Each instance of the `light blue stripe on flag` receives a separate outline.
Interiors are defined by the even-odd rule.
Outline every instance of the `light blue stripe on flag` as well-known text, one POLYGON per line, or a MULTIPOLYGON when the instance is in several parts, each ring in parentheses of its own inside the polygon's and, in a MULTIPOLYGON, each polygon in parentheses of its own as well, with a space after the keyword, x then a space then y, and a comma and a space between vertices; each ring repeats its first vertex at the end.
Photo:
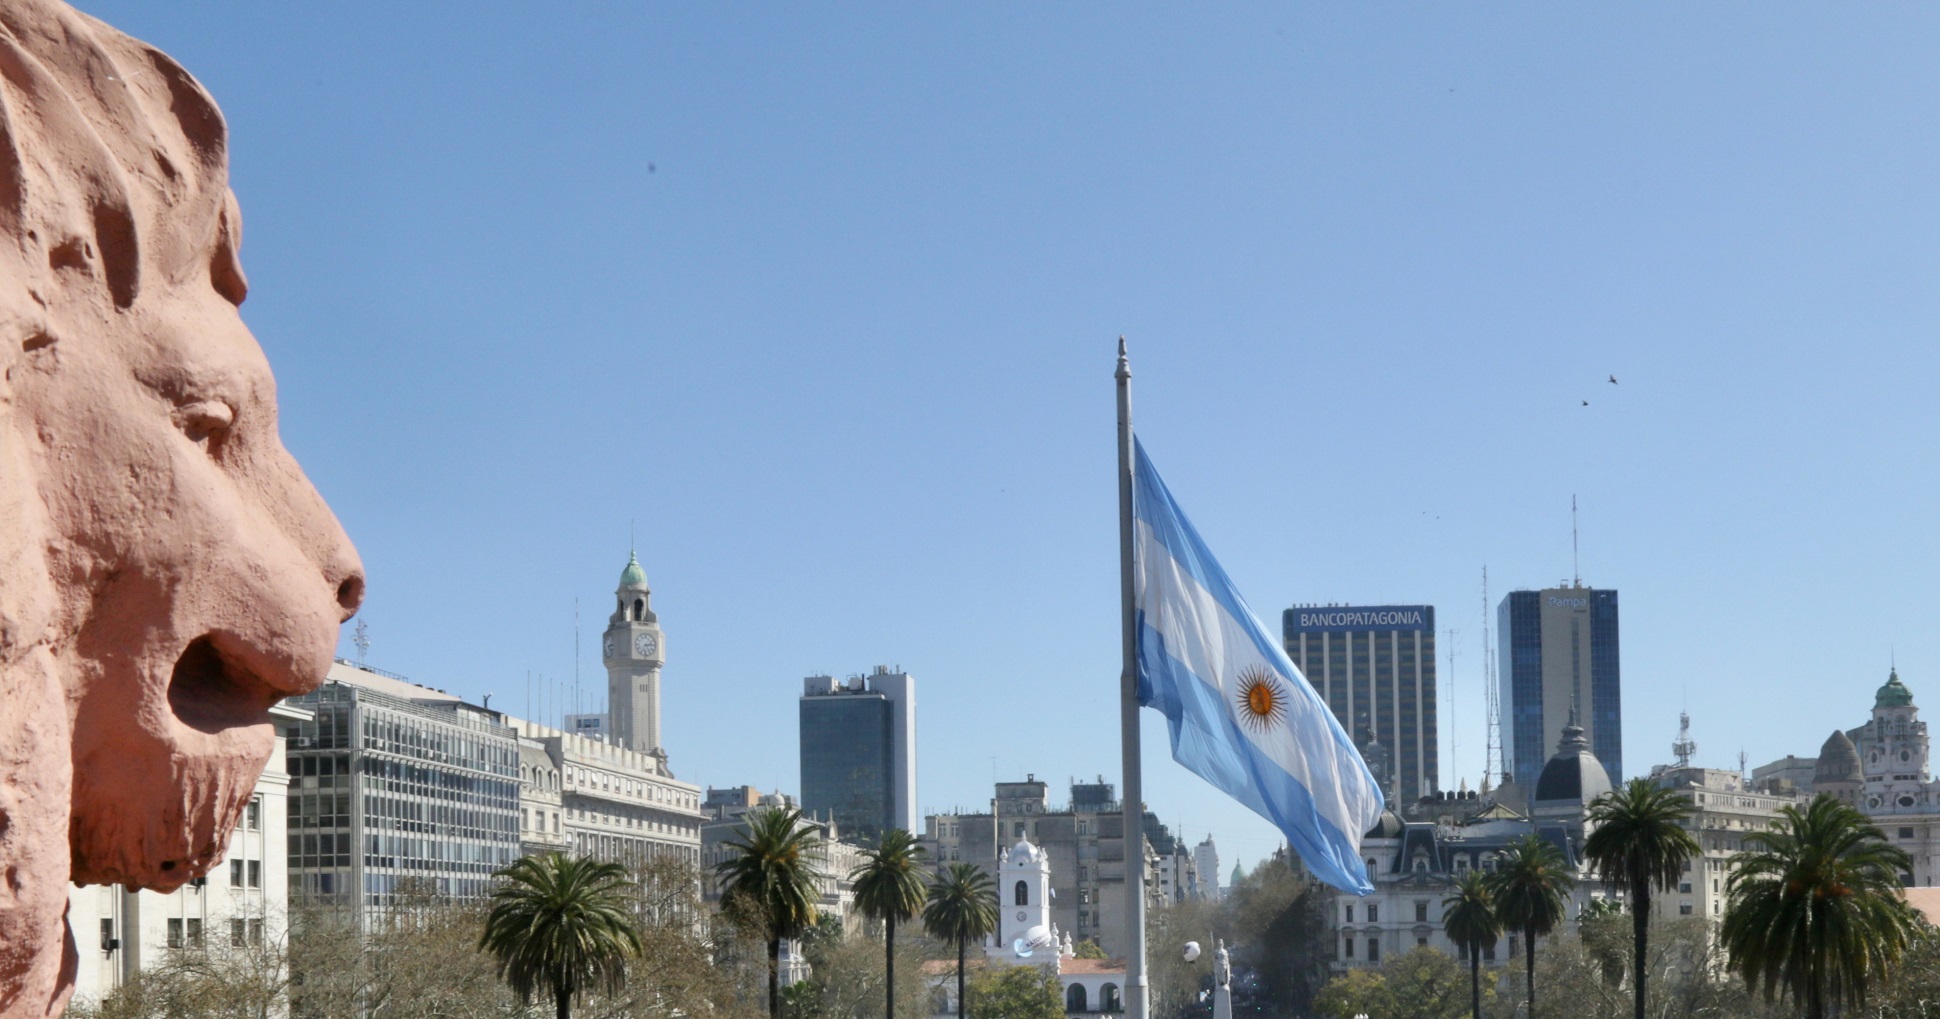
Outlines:
POLYGON ((1341 890, 1366 895, 1373 890, 1359 852, 1361 835, 1375 825, 1384 807, 1383 796, 1347 733, 1246 604, 1156 473, 1141 444, 1137 444, 1134 485, 1134 564, 1140 701, 1168 717, 1174 759, 1274 823, 1316 877, 1341 890))

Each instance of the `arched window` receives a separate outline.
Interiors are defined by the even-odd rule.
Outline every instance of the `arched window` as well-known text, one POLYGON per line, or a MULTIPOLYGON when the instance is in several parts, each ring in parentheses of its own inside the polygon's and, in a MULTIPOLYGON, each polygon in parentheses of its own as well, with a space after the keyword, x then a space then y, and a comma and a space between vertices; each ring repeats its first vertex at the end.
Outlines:
POLYGON ((1014 905, 1019 906, 1025 906, 1029 905, 1029 897, 1028 886, 1026 882, 1021 880, 1015 883, 1014 894, 1014 905))
POLYGON ((633 620, 638 621, 643 620, 644 607, 644 603, 643 599, 636 599, 634 603, 633 612, 633 620))
POLYGON ((1079 1013, 1087 1011, 1087 996, 1085 987, 1081 984, 1074 983, 1067 989, 1066 998, 1066 1013, 1079 1013))
POLYGON ((1107 983, 1100 988, 1100 1010, 1106 1012, 1119 1012, 1123 1011, 1119 996, 1119 990, 1117 984, 1107 983))

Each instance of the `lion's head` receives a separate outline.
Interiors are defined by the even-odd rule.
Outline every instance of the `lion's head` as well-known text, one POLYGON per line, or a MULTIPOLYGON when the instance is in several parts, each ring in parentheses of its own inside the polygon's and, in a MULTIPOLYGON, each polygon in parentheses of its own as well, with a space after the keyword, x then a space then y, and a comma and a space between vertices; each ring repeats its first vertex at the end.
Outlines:
POLYGON ((171 58, 53 0, 11 0, 0 7, 0 1015, 40 1015, 64 1001, 62 916, 66 883, 116 882, 168 891, 217 862, 275 738, 266 711, 278 698, 312 689, 326 673, 340 624, 360 605, 364 580, 355 549, 278 438, 274 382, 262 352, 237 312, 247 287, 238 260, 241 220, 227 181, 226 125, 206 91, 171 58))

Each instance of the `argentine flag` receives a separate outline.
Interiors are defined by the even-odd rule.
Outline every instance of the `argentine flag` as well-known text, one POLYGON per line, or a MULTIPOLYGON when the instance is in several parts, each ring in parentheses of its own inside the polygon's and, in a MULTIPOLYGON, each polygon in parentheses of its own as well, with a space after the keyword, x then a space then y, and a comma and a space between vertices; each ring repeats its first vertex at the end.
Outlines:
POLYGON ((1340 890, 1366 895, 1373 890, 1359 851, 1361 836, 1375 825, 1384 807, 1383 796, 1357 750, 1325 704, 1249 608, 1185 516, 1138 443, 1135 454, 1134 503, 1134 572, 1140 704, 1160 710, 1168 719, 1174 760, 1276 824, 1315 876, 1340 890))

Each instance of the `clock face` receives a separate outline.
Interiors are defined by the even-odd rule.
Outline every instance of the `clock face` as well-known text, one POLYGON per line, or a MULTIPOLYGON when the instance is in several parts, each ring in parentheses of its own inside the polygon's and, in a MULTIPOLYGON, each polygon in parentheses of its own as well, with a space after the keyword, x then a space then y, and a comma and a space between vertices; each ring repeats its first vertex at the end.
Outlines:
POLYGON ((1026 912, 1019 910, 1016 915, 1017 920, 1021 922, 1025 920, 1027 916, 1026 912))
POLYGON ((651 634, 643 633, 636 636, 634 642, 635 653, 642 656, 651 656, 655 651, 658 645, 655 639, 651 634))
POLYGON ((615 651, 615 641, 610 635, 604 639, 603 650, 604 656, 608 658, 614 657, 615 651))

